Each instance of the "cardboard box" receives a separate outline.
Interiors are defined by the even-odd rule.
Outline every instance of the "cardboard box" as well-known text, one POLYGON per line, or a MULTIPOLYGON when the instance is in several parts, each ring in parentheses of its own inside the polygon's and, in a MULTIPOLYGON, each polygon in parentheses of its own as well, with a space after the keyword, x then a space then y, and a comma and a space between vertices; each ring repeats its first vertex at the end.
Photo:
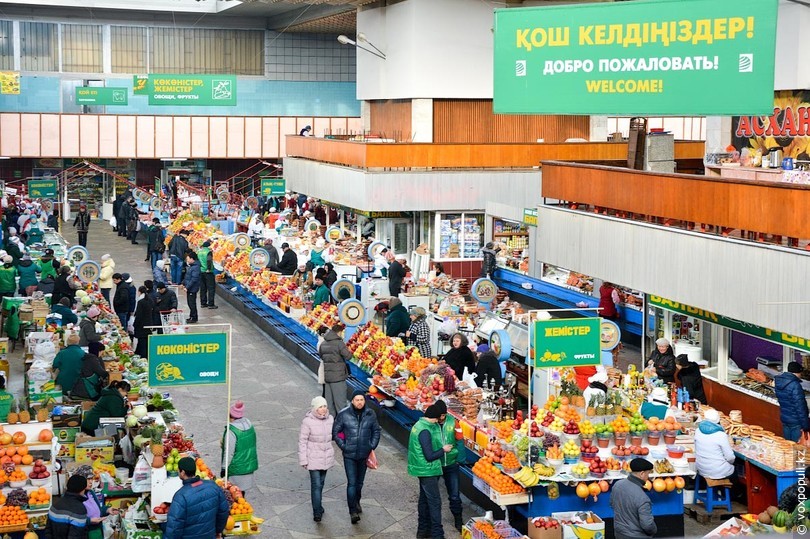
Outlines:
POLYGON ((590 512, 586 514, 593 520, 593 524, 582 521, 577 515, 582 515, 582 512, 561 512, 559 513, 552 513, 551 517, 559 520, 574 521, 574 524, 564 524, 562 527, 562 535, 563 539, 595 539, 605 536, 605 523, 595 514, 590 512))
POLYGON ((64 413, 60 415, 52 415, 52 419, 54 428, 73 427, 81 427, 81 412, 76 412, 74 413, 64 413))
POLYGON ((0 338, 0 355, 4 355, 8 354, 9 344, 9 338, 7 337, 2 337, 4 338, 0 338))
POLYGON ((77 463, 87 463, 91 464, 98 459, 103 463, 112 463, 114 458, 114 438, 110 436, 104 437, 93 437, 80 433, 75 437, 75 458, 77 463))
MULTIPOLYGON (((61 390, 58 389, 49 391, 36 393, 29 393, 28 397, 31 404, 40 403, 52 400, 57 403, 61 404, 63 401, 63 395, 61 390)), ((80 417, 79 419, 79 425, 80 423, 80 417)))
POLYGON ((56 436, 60 443, 74 443, 76 436, 80 433, 80 428, 76 427, 66 427, 62 428, 54 428, 54 435, 56 436))
POLYGON ((530 539, 562 539, 563 535, 562 528, 561 526, 556 528, 548 529, 536 528, 533 523, 533 519, 529 517, 528 522, 527 534, 530 539))
POLYGON ((56 458, 75 458, 75 443, 64 443, 60 444, 60 448, 56 458))

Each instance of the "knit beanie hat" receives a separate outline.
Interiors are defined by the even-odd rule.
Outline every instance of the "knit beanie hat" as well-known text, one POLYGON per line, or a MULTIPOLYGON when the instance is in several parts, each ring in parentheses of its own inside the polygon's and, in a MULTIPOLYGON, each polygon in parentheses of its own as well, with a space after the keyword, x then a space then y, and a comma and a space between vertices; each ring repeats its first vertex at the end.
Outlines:
POLYGON ((230 416, 235 419, 239 419, 243 418, 244 414, 244 402, 237 400, 231 407, 229 412, 230 416))
POLYGON ((641 458, 634 458, 630 463, 630 468, 632 472, 639 472, 651 470, 653 469, 653 464, 649 460, 641 458))
MULTIPOLYGON (((425 410, 424 414, 425 418, 432 419, 438 419, 443 413, 441 407, 439 403, 443 403, 443 401, 438 401, 431 405, 425 410)), ((446 404, 445 406, 445 414, 446 412, 446 404)))
POLYGON ((99 317, 100 313, 100 309, 98 307, 94 306, 87 311, 87 316, 91 318, 99 317))
POLYGON ((321 396, 317 396, 312 399, 311 404, 311 408, 313 412, 317 410, 319 408, 323 406, 327 406, 327 402, 325 398, 321 396))
POLYGON ((358 389, 352 393, 352 398, 351 396, 352 401, 357 395, 365 397, 366 392, 364 390, 358 389))
POLYGON ((66 487, 67 487, 67 492, 72 493, 78 494, 85 490, 88 484, 86 479, 83 475, 75 474, 68 479, 66 487))

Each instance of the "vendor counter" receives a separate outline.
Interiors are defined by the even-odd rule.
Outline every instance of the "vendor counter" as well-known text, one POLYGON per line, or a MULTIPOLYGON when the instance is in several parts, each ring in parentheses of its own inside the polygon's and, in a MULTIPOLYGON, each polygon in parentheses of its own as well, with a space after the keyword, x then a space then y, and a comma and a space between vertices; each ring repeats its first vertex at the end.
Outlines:
POLYGON ((714 407, 727 414, 732 410, 741 410, 745 423, 760 425, 770 431, 781 435, 782 429, 779 406, 763 399, 762 397, 751 395, 742 390, 722 384, 708 377, 704 377, 704 390, 708 401, 714 407))

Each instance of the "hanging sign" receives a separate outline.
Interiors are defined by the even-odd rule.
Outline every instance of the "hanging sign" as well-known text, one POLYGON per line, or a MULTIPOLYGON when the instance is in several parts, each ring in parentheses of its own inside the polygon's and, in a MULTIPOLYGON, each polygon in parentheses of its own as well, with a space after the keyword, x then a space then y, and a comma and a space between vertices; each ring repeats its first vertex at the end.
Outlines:
POLYGON ((262 196, 277 196, 284 195, 286 191, 286 181, 284 178, 270 177, 261 177, 261 190, 260 192, 262 196))
POLYGON ((78 265, 76 271, 77 276, 83 283, 88 284, 96 282, 100 275, 101 268, 99 264, 93 261, 87 260, 78 265))
POLYGON ((478 278, 473 284, 470 290, 470 293, 473 298, 480 303, 487 304, 491 302, 497 297, 498 287, 491 279, 485 278, 478 278))
POLYGON ((235 106, 237 102, 237 79, 235 75, 196 75, 174 74, 151 74, 147 75, 135 75, 133 79, 133 95, 147 95, 149 105, 191 106, 235 106))
POLYGON ((601 344, 600 340, 601 318, 577 318, 542 320, 535 321, 533 328, 533 339, 535 366, 539 368, 597 365, 601 364, 601 344))
POLYGON ((669 115, 704 115, 767 114, 772 107, 776 40, 777 0, 681 0, 580 4, 495 10, 494 47, 494 113, 669 115))
POLYGON ((249 261, 251 269, 255 271, 259 271, 265 268, 269 259, 269 252, 263 248, 257 248, 252 250, 249 256, 249 261))
POLYGON ((327 241, 331 243, 335 243, 341 239, 342 239, 343 235, 341 228, 338 226, 331 226, 324 232, 324 237, 327 241))
MULTIPOLYGON (((787 90, 775 92, 772 111, 766 116, 741 116, 732 118, 732 145, 740 152, 747 148, 751 153, 759 150, 764 154, 772 150, 782 150, 784 158, 792 158, 796 160, 807 160, 810 153, 810 90, 787 90)), ((746 163, 741 157, 741 166, 757 166, 751 162, 746 163)), ((778 162, 777 167, 783 164, 778 162)))
POLYGON ((524 208, 523 213, 523 223, 528 226, 532 226, 536 227, 538 223, 538 212, 537 208, 524 208))
POLYGON ((150 335, 148 345, 149 354, 148 383, 150 387, 166 387, 173 386, 223 384, 227 382, 227 356, 228 338, 226 333, 194 333, 190 334, 176 334, 150 335))
POLYGON ((31 198, 56 198, 58 189, 58 180, 54 179, 35 179, 28 181, 28 193, 31 198))
POLYGON ((127 88, 105 87, 75 87, 75 104, 82 105, 96 106, 100 105, 109 106, 123 106, 128 105, 128 92, 127 88))
POLYGON ((89 254, 88 250, 84 246, 77 245, 68 249, 67 253, 67 259, 75 266, 73 267, 77 267, 84 261, 89 259, 89 254))

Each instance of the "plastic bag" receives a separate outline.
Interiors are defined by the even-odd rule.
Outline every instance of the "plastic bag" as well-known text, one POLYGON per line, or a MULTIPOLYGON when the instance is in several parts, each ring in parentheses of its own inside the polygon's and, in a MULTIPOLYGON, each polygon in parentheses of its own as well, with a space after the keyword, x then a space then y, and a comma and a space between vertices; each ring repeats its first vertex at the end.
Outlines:
POLYGON ((147 492, 151 491, 152 486, 151 483, 151 466, 143 455, 141 455, 135 467, 132 479, 132 483, 131 490, 136 493, 147 492))
POLYGON ((478 387, 475 381, 476 374, 472 373, 472 374, 465 368, 463 371, 463 376, 462 381, 467 384, 469 388, 474 389, 478 387))
POLYGON ((449 338, 458 331, 458 327, 457 322, 453 319, 449 318, 445 318, 439 326, 437 330, 438 335, 440 339, 444 340, 449 338))
POLYGON ((135 331, 134 326, 134 317, 130 317, 127 327, 127 332, 130 334, 134 334, 135 331))
POLYGON ((318 379, 318 383, 321 384, 325 384, 325 378, 324 365, 322 360, 319 364, 318 373, 317 372, 318 379))
POLYGON ((110 226, 114 228, 118 227, 117 226, 117 220, 115 216, 112 216, 110 219, 110 226))
POLYGON ((129 464, 134 464, 135 460, 135 456, 134 449, 132 442, 129 436, 123 436, 119 443, 119 447, 121 448, 123 461, 129 464))
POLYGON ((366 466, 370 469, 374 470, 378 469, 379 464, 374 450, 372 450, 369 454, 366 460, 366 466))
POLYGON ((50 340, 46 340, 37 344, 34 349, 34 360, 40 360, 46 362, 51 365, 56 355, 56 348, 54 342, 50 340))

